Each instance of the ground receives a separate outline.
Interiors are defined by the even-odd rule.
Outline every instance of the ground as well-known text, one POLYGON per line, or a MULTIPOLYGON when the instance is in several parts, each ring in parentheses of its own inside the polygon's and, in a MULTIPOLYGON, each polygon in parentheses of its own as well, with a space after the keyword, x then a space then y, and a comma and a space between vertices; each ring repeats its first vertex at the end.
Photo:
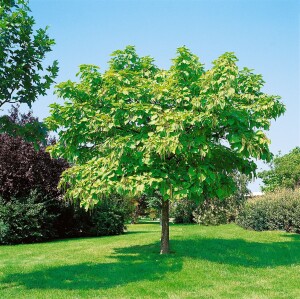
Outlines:
POLYGON ((170 256, 159 256, 159 246, 160 228, 159 224, 138 224, 128 226, 128 232, 120 236, 93 238, 71 239, 37 244, 0 247, 0 298, 130 298, 274 298, 300 298, 300 235, 281 232, 257 232, 245 230, 233 224, 220 226, 171 225, 171 245, 173 252, 170 256))

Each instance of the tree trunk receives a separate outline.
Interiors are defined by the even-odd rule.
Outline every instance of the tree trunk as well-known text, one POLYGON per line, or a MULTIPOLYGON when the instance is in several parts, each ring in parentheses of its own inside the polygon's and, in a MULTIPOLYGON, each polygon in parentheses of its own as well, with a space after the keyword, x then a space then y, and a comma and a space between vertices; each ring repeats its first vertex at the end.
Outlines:
POLYGON ((169 252, 169 200, 166 200, 162 199, 162 203, 161 220, 162 229, 161 238, 161 247, 160 254, 168 254, 169 252))

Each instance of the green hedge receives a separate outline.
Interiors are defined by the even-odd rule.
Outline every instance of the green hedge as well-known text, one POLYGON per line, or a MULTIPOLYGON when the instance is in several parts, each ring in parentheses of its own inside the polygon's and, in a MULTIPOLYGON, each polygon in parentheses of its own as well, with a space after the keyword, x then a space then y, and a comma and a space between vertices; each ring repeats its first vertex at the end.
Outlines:
POLYGON ((90 236, 116 235, 124 232, 125 228, 125 224, 131 214, 132 206, 130 202, 117 196, 112 196, 104 200, 91 211, 86 211, 78 206, 61 200, 48 198, 37 191, 31 191, 30 195, 19 198, 12 198, 9 200, 0 198, 0 244, 14 244, 39 242, 57 238, 81 237, 90 236))
POLYGON ((48 199, 44 197, 44 201, 41 201, 41 195, 36 191, 32 191, 28 197, 19 199, 13 198, 9 201, 5 201, 0 197, 0 244, 10 244, 27 243, 38 242, 55 237, 56 233, 53 226, 53 221, 56 216, 47 210, 47 205, 48 199))
POLYGON ((290 232, 300 233, 300 189, 295 190, 278 190, 258 198, 248 200, 241 210, 237 218, 237 224, 247 229, 251 229, 259 231, 268 230, 282 230, 290 232))

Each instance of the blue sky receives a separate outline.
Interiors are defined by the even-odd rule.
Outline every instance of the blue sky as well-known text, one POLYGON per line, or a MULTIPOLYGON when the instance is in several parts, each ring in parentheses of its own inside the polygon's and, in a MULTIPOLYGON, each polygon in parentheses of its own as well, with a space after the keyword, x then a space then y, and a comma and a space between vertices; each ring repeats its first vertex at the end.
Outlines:
MULTIPOLYGON (((178 46, 187 45, 209 69, 213 60, 226 51, 233 51, 239 59, 239 66, 254 69, 256 73, 262 74, 266 83, 264 89, 267 93, 280 95, 287 108, 285 115, 274 122, 268 135, 272 142, 271 149, 275 154, 280 150, 283 154, 300 145, 300 115, 299 72, 300 64, 299 33, 300 29, 299 16, 299 1, 287 0, 279 1, 273 0, 245 1, 241 0, 213 1, 171 1, 87 0, 30 0, 30 6, 38 27, 50 26, 49 35, 56 40, 56 46, 48 57, 49 61, 55 59, 59 61, 60 70, 57 82, 74 79, 79 65, 88 63, 100 66, 102 70, 106 69, 110 53, 127 45, 135 45, 139 54, 152 56, 159 67, 168 68, 178 46)), ((51 89, 47 96, 38 100, 33 107, 34 114, 42 118, 48 115, 48 105, 58 100, 51 89)), ((259 191, 259 181, 249 185, 253 191, 259 191)))

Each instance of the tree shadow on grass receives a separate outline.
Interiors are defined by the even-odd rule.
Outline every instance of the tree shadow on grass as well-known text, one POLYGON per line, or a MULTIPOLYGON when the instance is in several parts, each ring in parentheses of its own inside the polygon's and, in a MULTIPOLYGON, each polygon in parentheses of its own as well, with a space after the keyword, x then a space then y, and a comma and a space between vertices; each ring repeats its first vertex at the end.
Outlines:
POLYGON ((6 288, 13 286, 24 286, 29 289, 67 289, 74 290, 78 289, 82 290, 89 289, 112 288, 134 282, 146 280, 153 281, 162 279, 168 272, 178 272, 182 267, 182 261, 178 260, 174 257, 161 256, 158 254, 159 250, 159 243, 143 246, 138 246, 123 248, 119 248, 115 249, 115 253, 110 256, 111 261, 100 263, 94 262, 59 266, 41 269, 27 273, 20 273, 10 274, 0 281, 0 290, 6 288))
POLYGON ((87 263, 59 266, 33 271, 29 273, 17 273, 6 276, 1 282, 8 287, 11 285, 24 286, 29 289, 79 289, 83 290, 92 289, 105 289, 125 285, 129 283, 147 280, 152 281, 163 279, 168 273, 181 271, 185 259, 189 258, 198 262, 204 260, 225 265, 238 266, 253 268, 274 268, 280 266, 300 265, 300 240, 285 242, 262 243, 256 242, 248 242, 242 239, 202 239, 176 240, 171 241, 172 248, 176 252, 166 256, 159 255, 159 243, 144 245, 138 245, 121 248, 116 248, 111 256, 112 261, 105 263, 87 263))
POLYGON ((284 242, 273 242, 267 243, 248 241, 241 239, 219 239, 203 238, 201 239, 197 239, 173 242, 178 257, 187 257, 195 259, 205 260, 216 263, 229 265, 256 268, 270 268, 300 264, 300 239, 293 239, 292 241, 284 242))
POLYGON ((287 233, 283 234, 280 236, 291 239, 295 241, 299 241, 300 243, 300 234, 291 233, 293 234, 285 234, 287 233))

